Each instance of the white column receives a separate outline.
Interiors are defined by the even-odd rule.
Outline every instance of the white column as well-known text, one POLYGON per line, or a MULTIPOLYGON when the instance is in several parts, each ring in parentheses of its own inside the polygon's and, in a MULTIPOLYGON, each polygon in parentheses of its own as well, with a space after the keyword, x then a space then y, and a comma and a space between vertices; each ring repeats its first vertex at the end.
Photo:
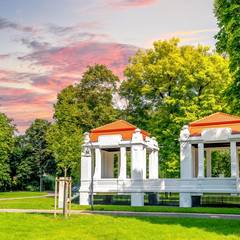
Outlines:
POLYGON ((154 152, 154 174, 153 174, 156 179, 159 177, 159 160, 158 156, 159 152, 160 151, 156 150, 154 152))
POLYGON ((206 168, 207 172, 206 173, 207 177, 211 177, 212 173, 211 160, 211 149, 207 149, 206 152, 206 168))
POLYGON ((120 147, 120 170, 119 179, 123 180, 126 179, 127 164, 126 155, 126 147, 120 147))
POLYGON ((149 165, 148 167, 149 171, 149 179, 153 179, 153 173, 154 169, 152 168, 154 168, 153 163, 154 165, 154 150, 151 150, 149 153, 149 163, 148 161, 149 165))
POLYGON ((142 180, 143 178, 143 170, 144 152, 143 145, 139 145, 141 144, 134 146, 131 147, 131 176, 132 180, 142 180))
POLYGON ((147 165, 146 158, 147 150, 145 146, 143 149, 143 159, 142 163, 143 175, 143 179, 146 179, 146 175, 147 165))
MULTIPOLYGON (((106 165, 107 172, 106 170, 107 175, 106 173, 107 178, 113 178, 114 176, 114 153, 111 152, 107 152, 106 156, 107 162, 106 160, 107 167, 106 165)), ((100 178, 102 178, 101 176, 100 178)))
POLYGON ((238 154, 236 141, 232 141, 230 142, 231 156, 231 177, 239 177, 239 165, 238 154))
POLYGON ((80 205, 90 205, 90 193, 91 189, 90 188, 91 184, 92 170, 92 161, 91 150, 89 146, 88 145, 90 141, 89 135, 90 134, 86 133, 84 135, 84 144, 82 149, 81 158, 81 172, 80 177, 81 175, 80 187, 80 191, 79 189, 80 194, 79 201, 80 205))
POLYGON ((108 167, 107 160, 107 152, 103 150, 102 152, 101 150, 101 177, 103 178, 107 178, 107 171, 108 173, 107 165, 108 167))
POLYGON ((189 141, 188 140, 190 134, 188 128, 188 126, 184 126, 181 131, 180 136, 180 172, 181 178, 191 178, 192 176, 192 147, 189 141))
POLYGON ((158 151, 154 149, 150 152, 149 157, 149 179, 157 179, 158 177, 158 151))
MULTIPOLYGON (((143 165, 144 167, 144 161, 146 161, 146 155, 144 155, 144 152, 143 137, 141 133, 140 129, 136 129, 134 133, 132 138, 131 155, 131 173, 132 187, 134 191, 139 191, 141 190, 143 186, 142 187, 143 182, 142 182, 144 174, 143 165)), ((136 193, 131 193, 131 205, 134 206, 143 206, 144 204, 144 193, 140 192, 138 193, 134 192, 136 193)))
POLYGON ((198 178, 203 178, 204 176, 204 144, 202 143, 198 143, 198 178))
POLYGON ((192 146, 192 177, 195 177, 196 175, 196 160, 195 155, 196 157, 196 151, 195 147, 192 146))
POLYGON ((101 150, 100 148, 96 148, 95 151, 95 166, 94 179, 96 180, 101 179, 101 161, 102 163, 101 158, 101 150))

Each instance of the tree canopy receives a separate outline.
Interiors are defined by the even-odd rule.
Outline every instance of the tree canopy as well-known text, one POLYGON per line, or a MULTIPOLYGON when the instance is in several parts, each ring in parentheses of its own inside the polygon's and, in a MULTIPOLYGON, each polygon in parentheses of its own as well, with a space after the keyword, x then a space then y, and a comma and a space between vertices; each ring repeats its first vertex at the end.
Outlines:
POLYGON ((122 97, 126 99, 128 104, 125 113, 130 121, 142 128, 150 131, 157 139, 160 144, 161 167, 163 176, 176 176, 179 171, 179 148, 178 139, 180 130, 183 125, 199 118, 217 111, 228 110, 224 100, 224 92, 231 81, 231 78, 228 69, 228 62, 218 54, 210 51, 208 47, 200 46, 179 46, 179 39, 172 39, 168 41, 156 41, 152 49, 138 51, 136 55, 131 60, 125 71, 126 80, 122 83, 120 92, 122 97))
POLYGON ((12 180, 11 189, 16 190, 14 189, 22 190, 27 189, 30 185, 33 191, 34 190, 39 189, 37 184, 38 178, 37 174, 34 172, 36 168, 33 161, 32 160, 32 151, 31 147, 32 146, 27 143, 25 135, 21 135, 19 136, 15 136, 15 142, 12 153, 11 152, 10 160, 11 176, 12 180))
POLYGON ((98 65, 90 66, 83 75, 79 83, 70 86, 62 90, 58 95, 57 102, 54 107, 54 115, 55 123, 50 128, 47 135, 47 140, 49 145, 49 149, 52 151, 57 163, 58 169, 65 170, 71 169, 72 173, 76 170, 76 166, 79 166, 81 149, 82 133, 91 130, 91 129, 113 121, 117 118, 119 112, 113 105, 113 98, 117 91, 117 85, 119 81, 118 77, 113 74, 105 65, 98 65))
POLYGON ((13 188, 24 189, 30 186, 34 186, 34 190, 38 189, 42 190, 43 176, 45 174, 55 174, 55 161, 50 151, 49 151, 46 139, 46 134, 51 123, 46 120, 40 119, 36 119, 26 131, 24 135, 15 137, 15 145, 13 151, 11 155, 11 173, 13 181, 13 188))
POLYGON ((83 75, 83 76, 78 84, 70 86, 62 90, 62 91, 58 96, 57 102, 54 107, 55 110, 54 117, 59 124, 68 124, 74 125, 81 129, 83 132, 88 131, 93 128, 97 127, 115 120, 118 115, 118 111, 113 106, 113 97, 117 90, 117 85, 119 80, 105 65, 97 65, 92 66, 88 67, 87 71, 83 75))
POLYGON ((40 182, 40 190, 42 190, 42 178, 44 174, 50 173, 54 173, 55 171, 55 163, 52 155, 48 148, 48 145, 46 139, 46 135, 48 130, 50 126, 50 122, 46 120, 40 119, 36 119, 26 131, 25 135, 27 144, 29 144, 31 151, 31 156, 33 163, 34 161, 35 171, 33 172, 39 176, 40 182))
POLYGON ((11 182, 10 171, 10 163, 9 158, 10 160, 10 155, 12 152, 14 144, 14 132, 15 128, 11 121, 5 114, 1 113, 0 114, 0 189, 4 190, 5 189, 10 186, 11 182))
POLYGON ((215 37, 217 41, 216 46, 217 50, 221 53, 225 53, 229 56, 230 62, 230 69, 233 75, 234 79, 232 84, 229 89, 228 94, 229 103, 231 104, 233 112, 240 113, 240 100, 239 102, 240 96, 240 50, 239 52, 240 46, 240 0, 216 0, 214 5, 215 9, 215 14, 217 18, 218 28, 219 26, 219 31, 215 37))
POLYGON ((73 125, 67 125, 55 123, 53 124, 52 124, 47 133, 47 137, 46 137, 48 144, 49 148, 53 154, 54 157, 56 161, 57 167, 60 172, 64 172, 64 176, 66 176, 68 170, 75 171, 78 165, 79 167, 81 152, 82 134, 81 130, 77 128, 73 125))

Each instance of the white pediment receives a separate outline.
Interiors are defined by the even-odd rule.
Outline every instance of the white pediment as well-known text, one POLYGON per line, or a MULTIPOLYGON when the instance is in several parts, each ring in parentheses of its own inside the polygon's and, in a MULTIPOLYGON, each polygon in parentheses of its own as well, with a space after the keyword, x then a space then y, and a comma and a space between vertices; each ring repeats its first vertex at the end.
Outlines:
POLYGON ((98 144, 101 146, 114 146, 119 145, 122 139, 122 135, 118 134, 114 135, 103 135, 98 137, 98 144))
POLYGON ((229 139, 231 135, 232 131, 231 128, 211 128, 203 130, 201 134, 203 141, 207 142, 210 141, 224 141, 229 139))

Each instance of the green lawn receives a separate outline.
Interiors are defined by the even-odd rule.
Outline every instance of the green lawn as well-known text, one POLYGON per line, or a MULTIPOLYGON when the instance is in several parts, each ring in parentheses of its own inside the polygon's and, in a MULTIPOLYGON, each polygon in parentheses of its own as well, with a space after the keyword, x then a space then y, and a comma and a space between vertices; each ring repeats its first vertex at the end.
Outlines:
POLYGON ((17 192, 0 192, 0 198, 14 198, 27 197, 40 196, 47 195, 47 193, 45 192, 28 192, 21 191, 17 192))
POLYGON ((240 239, 240 220, 208 219, 183 219, 169 218, 147 217, 117 217, 93 215, 72 216, 66 220, 60 217, 55 218, 51 215, 6 213, 0 213, 0 240, 25 240, 29 239, 40 240, 85 240, 131 240, 140 239, 156 240, 160 239, 175 240, 190 240, 212 239, 210 240, 240 239))
POLYGON ((47 197, 45 198, 33 198, 25 199, 7 200, 1 200, 0 203, 0 209, 40 209, 54 209, 54 198, 52 197, 47 197))
MULTIPOLYGON (((240 214, 240 208, 220 208, 204 207, 184 208, 175 207, 163 206, 153 206, 135 207, 127 206, 107 205, 95 205, 94 208, 95 210, 116 211, 125 211, 146 212, 175 212, 196 213, 201 213, 222 214, 240 214)), ((73 205, 72 209, 85 209, 89 210, 92 208, 85 206, 73 205)))
MULTIPOLYGON (((236 214, 240 214, 240 208, 207 208, 203 207, 195 208, 181 208, 177 207, 157 206, 153 206, 135 207, 119 205, 95 205, 94 208, 95 210, 116 211, 134 211, 145 212, 143 211, 150 212, 176 212, 199 213, 208 213, 217 214, 221 213, 236 214)), ((17 209, 15 208, 24 209, 54 209, 54 197, 48 197, 46 198, 21 199, 11 200, 0 200, 0 209, 17 209)), ((81 206, 77 204, 72 204, 72 209, 79 210, 91 210, 90 206, 81 206)))

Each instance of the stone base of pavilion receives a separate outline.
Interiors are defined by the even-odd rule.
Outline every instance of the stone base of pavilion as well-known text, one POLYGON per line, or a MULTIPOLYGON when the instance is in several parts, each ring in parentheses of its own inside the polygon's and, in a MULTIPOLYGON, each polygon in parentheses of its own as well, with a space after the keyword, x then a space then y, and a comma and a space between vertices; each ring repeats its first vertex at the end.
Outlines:
POLYGON ((139 129, 135 126, 121 120, 92 130, 90 134, 86 133, 85 136, 81 160, 81 174, 80 205, 89 205, 91 202, 91 193, 98 194, 124 194, 131 195, 131 206, 144 206, 144 193, 154 193, 171 192, 180 194, 180 207, 191 207, 194 199, 205 193, 217 193, 240 194, 239 165, 240 129, 240 117, 230 115, 222 113, 216 113, 204 118, 184 126, 180 134, 180 162, 181 174, 180 179, 159 179, 158 143, 155 138, 151 137, 149 133, 139 129), (211 155, 213 151, 221 150, 222 149, 229 150, 231 161, 231 176, 227 177, 212 177, 211 155))
MULTIPOLYGON (((131 206, 144 206, 144 194, 149 193, 179 193, 180 201, 180 207, 192 207, 192 199, 196 197, 200 197, 204 194, 213 194, 211 193, 220 194, 240 194, 240 179, 234 178, 215 178, 205 178, 197 179, 199 178, 185 179, 146 179, 141 182, 134 183, 129 179, 124 180, 112 179, 106 179, 94 180, 93 188, 94 190, 94 194, 104 195, 108 194, 109 195, 119 194, 120 195, 131 195, 131 206)), ((91 180, 82 185, 80 189, 80 205, 91 205, 91 192, 88 187, 91 182, 91 180)))

